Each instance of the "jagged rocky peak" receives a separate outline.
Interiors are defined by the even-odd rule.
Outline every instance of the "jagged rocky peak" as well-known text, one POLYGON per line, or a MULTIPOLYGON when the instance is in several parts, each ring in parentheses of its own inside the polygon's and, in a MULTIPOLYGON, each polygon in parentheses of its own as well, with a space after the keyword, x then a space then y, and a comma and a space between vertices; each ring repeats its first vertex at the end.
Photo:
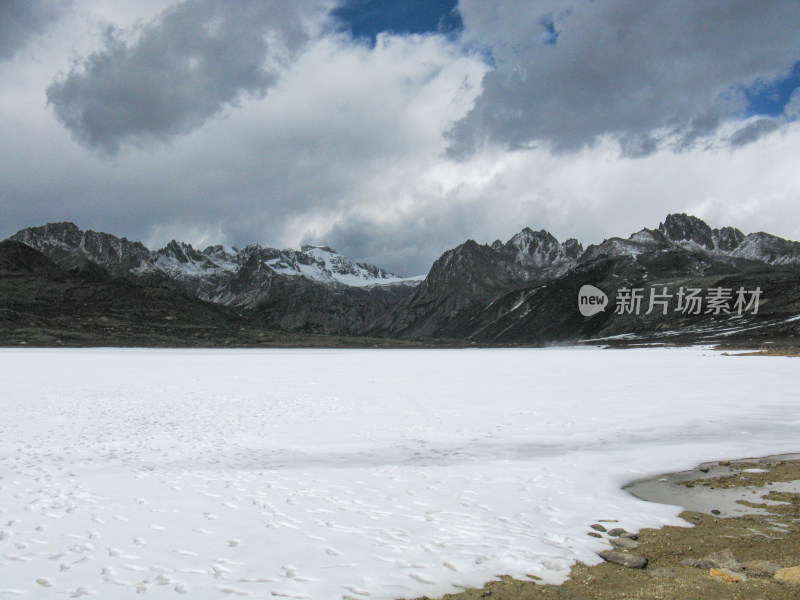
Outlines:
POLYGON ((408 283, 412 282, 373 265, 361 262, 357 262, 339 254, 328 246, 307 245, 302 246, 300 251, 289 249, 280 250, 273 248, 265 248, 257 245, 247 246, 240 253, 244 260, 254 255, 278 274, 292 277, 300 276, 323 283, 340 284, 357 287, 362 287, 378 284, 388 284, 400 282, 408 283))
POLYGON ((543 252, 548 252, 559 245, 557 239, 547 231, 543 229, 538 231, 534 231, 526 226, 524 229, 512 237, 505 245, 506 249, 512 252, 531 256, 543 252))
POLYGON ((561 245, 551 233, 543 229, 536 232, 527 227, 512 237, 502 248, 506 253, 514 257, 516 261, 526 265, 545 267, 571 260, 575 260, 583 252, 583 247, 574 237, 561 245))
POLYGON ((446 251, 433 263, 425 282, 427 284, 437 281, 447 280, 463 272, 468 272, 477 264, 484 265, 500 259, 499 254, 490 247, 481 245, 469 238, 468 240, 456 247, 446 251))
POLYGON ((203 255, 214 258, 218 258, 228 260, 234 260, 239 253, 239 250, 235 247, 222 244, 217 244, 206 247, 202 252, 203 255))
POLYGON ((90 230, 83 232, 72 222, 46 224, 48 225, 23 229, 10 238, 24 243, 40 251, 63 268, 79 268, 88 260, 116 275, 123 275, 132 270, 146 270, 151 260, 151 253, 141 242, 134 242, 105 233, 90 230))
POLYGON ((647 245, 669 245, 669 240, 665 233, 659 229, 655 230, 644 228, 643 229, 634 233, 629 236, 628 240, 634 242, 647 245))
POLYGON ((186 264, 192 262, 201 262, 206 258, 188 243, 178 241, 173 239, 163 248, 156 252, 162 256, 174 259, 181 263, 186 264))
POLYGON ((478 243, 472 239, 468 240, 456 247, 446 251, 433 263, 425 282, 445 282, 463 279, 476 280, 484 279, 491 280, 496 278, 505 279, 512 276, 518 269, 513 268, 513 258, 504 245, 500 252, 487 245, 478 243))
POLYGON ((59 243, 68 248, 77 248, 80 244, 84 234, 73 222, 60 222, 56 223, 50 223, 42 226, 25 228, 21 230, 8 239, 19 241, 37 249, 41 246, 50 243, 59 243))
POLYGON ((712 236, 715 249, 724 252, 729 253, 739 246, 746 236, 738 229, 731 227, 724 227, 719 229, 713 229, 712 236))
POLYGON ((577 239, 573 238, 568 238, 563 244, 566 256, 571 259, 577 260, 579 256, 583 253, 583 246, 577 239))
POLYGON ((756 232, 746 236, 731 253, 732 256, 777 265, 795 265, 800 264, 800 242, 791 241, 763 232, 756 232))
POLYGON ((666 217, 665 222, 659 225, 659 231, 670 240, 679 244, 693 243, 707 250, 714 250, 724 253, 731 253, 743 242, 746 236, 739 230, 732 227, 712 228, 699 218, 681 213, 682 214, 671 214, 666 217))
POLYGON ((585 263, 602 256, 611 257, 635 257, 643 254, 665 250, 676 245, 676 242, 671 241, 663 230, 664 224, 661 224, 659 230, 644 228, 632 234, 626 239, 618 237, 607 238, 600 243, 590 245, 580 257, 580 262, 585 263))
POLYGON ((684 213, 667 215, 665 221, 659 225, 659 231, 666 235, 669 239, 675 242, 693 242, 698 245, 709 250, 713 250, 715 248, 712 228, 702 220, 696 217, 684 213))

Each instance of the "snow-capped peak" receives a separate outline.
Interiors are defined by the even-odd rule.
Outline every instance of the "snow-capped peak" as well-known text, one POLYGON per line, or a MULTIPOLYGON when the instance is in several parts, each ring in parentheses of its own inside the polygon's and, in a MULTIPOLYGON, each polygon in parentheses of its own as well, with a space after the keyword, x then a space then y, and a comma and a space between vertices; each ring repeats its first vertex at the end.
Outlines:
MULTIPOLYGON (((571 238, 562 244, 550 233, 544 229, 536 231, 526 227, 510 239, 503 247, 504 251, 515 257, 516 261, 524 265, 538 267, 550 267, 575 260, 582 251, 582 247, 578 241, 571 238)), ((497 241, 492 248, 501 249, 497 241)))
MULTIPOLYGON (((301 275, 309 279, 324 282, 333 282, 356 287, 397 283, 409 281, 409 279, 400 277, 375 266, 366 263, 353 261, 345 257, 326 246, 302 245, 300 252, 288 251, 294 254, 293 261, 271 265, 276 271, 289 275, 301 275)), ((413 278, 414 282, 420 278, 413 278)))

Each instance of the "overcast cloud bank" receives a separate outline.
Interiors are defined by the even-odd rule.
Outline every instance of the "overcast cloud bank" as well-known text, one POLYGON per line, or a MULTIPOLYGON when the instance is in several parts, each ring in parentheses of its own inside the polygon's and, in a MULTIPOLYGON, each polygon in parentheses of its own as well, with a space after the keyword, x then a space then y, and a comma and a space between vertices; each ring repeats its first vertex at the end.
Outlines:
POLYGON ((527 225, 591 243, 624 230, 656 225, 669 212, 691 212, 714 223, 799 238, 796 148, 800 146, 800 93, 791 88, 799 59, 800 6, 795 2, 708 1, 695 3, 459 1, 460 29, 375 34, 374 43, 352 38, 332 2, 230 2, 149 0, 133 6, 113 0, 5 3, 17 20, 0 20, 0 69, 0 152, 9 158, 0 165, 1 237, 27 226, 63 220, 159 246, 174 237, 195 243, 328 244, 344 254, 408 276, 424 272, 443 251, 469 238, 482 242, 506 239, 527 225))

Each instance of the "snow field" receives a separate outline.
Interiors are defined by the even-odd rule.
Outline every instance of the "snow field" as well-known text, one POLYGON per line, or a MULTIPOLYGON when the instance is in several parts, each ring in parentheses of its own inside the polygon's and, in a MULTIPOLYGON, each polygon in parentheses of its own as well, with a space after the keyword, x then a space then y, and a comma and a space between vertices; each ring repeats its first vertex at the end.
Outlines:
POLYGON ((796 451, 800 433, 799 373, 792 359, 725 356, 703 349, 606 350, 578 348, 529 350, 0 350, 0 597, 18 597, 180 598, 280 597, 321 599, 433 597, 504 574, 561 582, 576 559, 593 564, 606 543, 588 536, 589 524, 608 518, 629 530, 680 522, 678 507, 641 502, 619 489, 631 479, 689 467, 706 460, 796 451))

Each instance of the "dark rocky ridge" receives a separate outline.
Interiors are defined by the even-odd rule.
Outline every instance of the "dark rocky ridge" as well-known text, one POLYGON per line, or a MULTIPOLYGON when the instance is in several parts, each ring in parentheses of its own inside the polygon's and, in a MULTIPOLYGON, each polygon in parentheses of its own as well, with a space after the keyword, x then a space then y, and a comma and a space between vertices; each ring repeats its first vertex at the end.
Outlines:
POLYGON ((643 229, 626 238, 611 238, 585 249, 574 239, 561 243, 547 231, 526 228, 506 242, 482 245, 470 240, 437 258, 424 281, 396 281, 391 274, 375 266, 353 262, 323 246, 304 246, 299 252, 251 245, 241 249, 213 245, 201 251, 176 240, 154 253, 138 243, 101 233, 83 232, 70 222, 20 230, 13 238, 38 249, 75 276, 79 274, 112 277, 143 287, 170 291, 175 297, 212 301, 235 316, 262 328, 327 335, 367 335, 387 339, 434 340, 458 339, 485 345, 536 344, 612 338, 616 343, 730 340, 797 339, 800 313, 800 244, 761 232, 746 235, 731 227, 713 229, 695 216, 671 214, 655 229, 643 229), (758 314, 615 314, 618 289, 625 287, 641 288, 646 299, 653 287, 760 287, 764 296, 758 314), (610 299, 608 310, 588 318, 577 311, 577 291, 587 282, 605 291, 610 299))
POLYGON ((172 288, 115 276, 91 262, 71 269, 61 268, 37 250, 14 240, 0 241, 0 346, 124 346, 205 347, 316 347, 323 346, 360 347, 397 346, 414 347, 418 345, 363 337, 324 336, 280 331, 266 327, 256 319, 235 312, 223 306, 204 301, 172 288))

